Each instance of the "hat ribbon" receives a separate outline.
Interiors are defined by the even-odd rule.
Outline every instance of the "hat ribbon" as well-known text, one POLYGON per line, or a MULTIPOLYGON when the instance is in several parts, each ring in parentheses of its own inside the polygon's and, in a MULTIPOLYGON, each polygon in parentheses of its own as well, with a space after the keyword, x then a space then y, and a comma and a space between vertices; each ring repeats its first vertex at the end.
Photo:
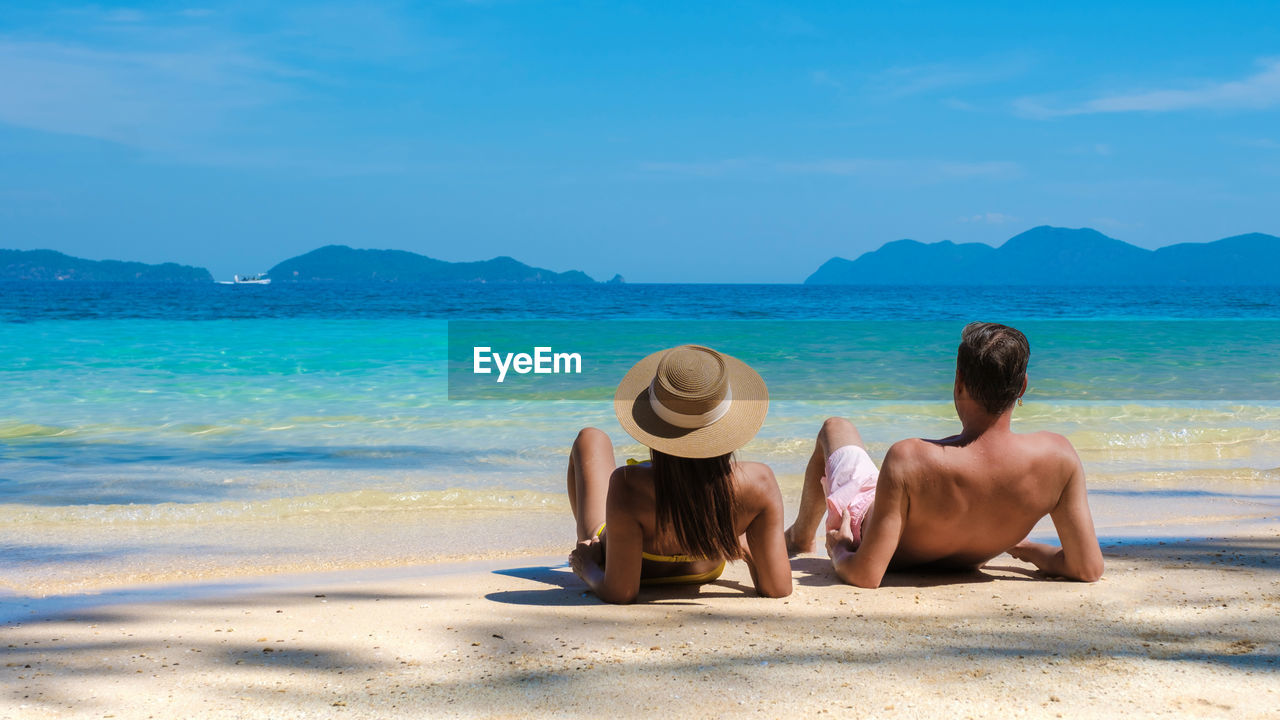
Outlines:
POLYGON ((732 398, 732 391, 731 386, 726 386, 725 398, 714 408, 707 412, 699 414, 687 414, 678 412, 663 405, 656 395, 652 381, 648 391, 650 405, 656 415, 665 422, 674 426, 687 429, 694 429, 709 426, 723 417, 729 410, 732 398))

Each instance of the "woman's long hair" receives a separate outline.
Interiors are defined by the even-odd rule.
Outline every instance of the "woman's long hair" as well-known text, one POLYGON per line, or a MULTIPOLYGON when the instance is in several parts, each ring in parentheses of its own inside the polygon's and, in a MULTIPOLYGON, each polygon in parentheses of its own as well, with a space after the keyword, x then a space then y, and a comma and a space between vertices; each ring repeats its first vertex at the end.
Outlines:
POLYGON ((657 532, 668 530, 685 553, 695 557, 732 560, 743 556, 734 524, 736 501, 732 479, 732 453, 710 458, 694 459, 670 455, 651 449, 657 532))

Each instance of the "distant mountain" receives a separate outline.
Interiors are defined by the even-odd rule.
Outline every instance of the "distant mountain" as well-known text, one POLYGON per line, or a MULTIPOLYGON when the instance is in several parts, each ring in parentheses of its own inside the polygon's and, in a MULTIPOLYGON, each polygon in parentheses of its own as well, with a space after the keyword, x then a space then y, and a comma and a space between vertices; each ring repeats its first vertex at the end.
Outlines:
POLYGON ((946 284, 953 273, 953 268, 979 264, 996 250, 992 246, 976 243, 958 244, 947 241, 927 245, 914 240, 905 239, 887 243, 876 251, 864 254, 855 261, 837 257, 826 262, 806 280, 806 284, 905 284, 883 279, 897 277, 905 267, 913 270, 913 280, 909 284, 946 284))
POLYGON ((159 282, 164 283, 210 283, 214 280, 207 269, 170 263, 151 265, 143 263, 110 260, 98 261, 76 258, 51 250, 0 250, 0 280, 55 281, 159 282))
POLYGON ((284 261, 271 268, 268 274, 276 282, 323 282, 328 281, 361 282, 442 283, 518 283, 581 284, 596 282, 584 273, 575 270, 561 273, 529 266, 505 256, 484 261, 466 262, 447 262, 407 251, 393 250, 363 250, 341 245, 330 245, 284 261))
POLYGON ((1186 243, 1148 251, 1088 228, 1074 229, 1039 226, 1013 237, 998 248, 976 243, 958 244, 948 241, 926 244, 907 239, 891 242, 854 260, 833 257, 806 279, 805 284, 928 285, 1280 285, 1280 238, 1259 233, 1237 236, 1207 243, 1186 243))
POLYGON ((1273 285, 1280 283, 1280 238, 1262 233, 1252 233, 1227 238, 1209 243, 1185 243, 1163 247, 1155 251, 1156 267, 1161 274, 1179 283, 1196 284, 1218 284, 1209 280, 1216 278, 1231 278, 1230 284, 1273 285))

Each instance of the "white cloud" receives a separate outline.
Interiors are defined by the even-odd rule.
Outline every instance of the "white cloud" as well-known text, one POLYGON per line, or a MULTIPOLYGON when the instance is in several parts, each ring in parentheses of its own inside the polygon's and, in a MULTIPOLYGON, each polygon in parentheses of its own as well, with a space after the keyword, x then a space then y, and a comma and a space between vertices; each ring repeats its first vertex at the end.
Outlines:
POLYGON ((1138 229, 1143 227, 1145 223, 1139 222, 1126 222, 1110 217, 1097 217, 1089 219, 1089 224, 1094 227, 1101 228, 1111 231, 1117 231, 1138 229))
POLYGON ((814 85, 834 88, 838 90, 844 90, 846 85, 834 77, 828 71, 822 70, 814 70, 810 76, 811 80, 814 85))
POLYGON ((1001 213, 994 213, 988 212, 957 218, 960 223, 982 223, 996 225, 1000 225, 1017 222, 1018 218, 1014 216, 1001 213))
POLYGON ((950 109, 967 112, 974 112, 980 109, 972 103, 953 97, 949 97, 939 101, 941 105, 950 109))
POLYGON ((1270 138, 1243 138, 1238 141, 1238 144, 1256 149, 1273 150, 1280 150, 1280 142, 1270 138))
POLYGON ((879 173, 896 170, 902 165, 898 162, 875 159, 857 158, 831 158, 809 161, 787 162, 776 162, 773 169, 786 174, 851 176, 879 173))
POLYGON ((105 17, 109 22, 124 23, 136 23, 144 21, 146 18, 145 14, 139 10, 126 8, 118 8, 108 12, 105 17))
POLYGON ((1053 108, 1040 98, 1025 97, 1014 101, 1014 108, 1019 114, 1038 119, 1091 114, 1139 112, 1169 112, 1201 109, 1224 110, 1255 110, 1266 109, 1280 104, 1280 58, 1259 61, 1262 70, 1241 80, 1202 84, 1197 87, 1182 89, 1160 89, 1102 96, 1074 105, 1053 108))
POLYGON ((785 36, 817 36, 821 34, 815 25, 802 17, 791 14, 783 14, 771 23, 767 23, 766 27, 785 36))
POLYGON ((740 173, 760 166, 759 161, 748 158, 730 158, 726 159, 705 161, 645 162, 640 164, 640 169, 644 172, 701 177, 717 177, 740 173))
POLYGON ((948 180, 986 177, 995 179, 1016 177, 1022 174, 1021 166, 1015 162, 1001 161, 966 162, 861 158, 830 158, 811 161, 775 163, 774 169, 783 173, 821 175, 888 177, 925 182, 935 182, 948 180))
MULTIPOLYGON (((884 101, 892 101, 914 96, 936 94, 957 89, 990 84, 1014 78, 1025 73, 1031 62, 1025 57, 1015 56, 985 60, 969 64, 946 62, 890 67, 868 74, 844 77, 825 69, 810 71, 809 79, 816 86, 833 88, 841 93, 853 91, 864 93, 867 97, 884 101)), ((974 104, 950 95, 939 101, 946 107, 968 111, 978 110, 974 104)))
POLYGON ((891 68, 883 72, 877 82, 889 90, 890 94, 897 96, 915 95, 939 89, 968 85, 982 81, 981 77, 971 72, 941 65, 900 68, 891 68))
POLYGON ((965 163, 947 162, 938 164, 937 171, 946 177, 965 178, 987 177, 992 178, 1012 178, 1020 176, 1023 171, 1018 163, 1006 161, 987 161, 985 162, 971 162, 965 163))
POLYGON ((1077 155, 1095 155, 1105 157, 1112 155, 1114 151, 1112 146, 1108 143, 1094 142, 1087 142, 1068 147, 1063 149, 1064 154, 1077 155))
POLYGON ((1000 180, 1016 178, 1022 175, 1022 168, 1018 163, 1007 161, 962 162, 931 160, 866 158, 826 158, 798 161, 783 161, 741 157, 707 161, 677 162, 646 162, 639 165, 643 172, 702 177, 741 177, 749 175, 798 175, 859 177, 899 182, 907 184, 926 184, 959 180, 985 179, 1000 180))
POLYGON ((902 97, 929 93, 934 91, 995 83, 1024 74, 1031 64, 1026 57, 1016 56, 986 60, 970 64, 959 64, 952 62, 932 63, 910 66, 894 66, 879 72, 871 78, 870 87, 874 91, 894 97, 902 97))
MULTIPOLYGON (((198 7, 143 12, 94 6, 50 11, 45 20, 0 33, 0 124, 53 133, 105 140, 169 160, 209 165, 264 166, 296 165, 375 173, 386 161, 367 162, 369 152, 316 154, 303 147, 305 131, 350 132, 350 124, 335 123, 315 106, 326 109, 356 79, 345 74, 350 63, 391 65, 402 71, 422 68, 450 54, 452 42, 434 37, 425 24, 392 9, 347 4, 311 4, 304 8, 278 7, 253 14, 258 30, 247 33, 235 16, 198 7)), ((361 108, 343 108, 355 117, 361 108)))
POLYGON ((217 129, 220 122, 238 111, 277 100, 288 93, 279 80, 290 71, 234 50, 193 49, 168 51, 103 50, 52 42, 0 41, 0 122, 43 131, 96 138, 144 149, 176 150, 217 129))

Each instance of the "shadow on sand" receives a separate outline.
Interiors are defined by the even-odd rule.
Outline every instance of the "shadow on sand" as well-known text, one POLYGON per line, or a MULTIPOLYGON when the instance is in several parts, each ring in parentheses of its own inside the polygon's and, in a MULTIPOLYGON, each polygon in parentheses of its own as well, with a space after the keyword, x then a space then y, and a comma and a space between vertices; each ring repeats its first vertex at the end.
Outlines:
MULTIPOLYGON (((497 603, 532 606, 571 606, 603 604, 566 565, 554 566, 534 566, 496 570, 494 574, 538 582, 548 586, 543 588, 494 592, 484 595, 486 599, 497 603)), ((708 599, 754 594, 755 590, 736 581, 722 578, 713 582, 700 585, 666 585, 642 586, 636 602, 675 605, 695 605, 708 599)))

